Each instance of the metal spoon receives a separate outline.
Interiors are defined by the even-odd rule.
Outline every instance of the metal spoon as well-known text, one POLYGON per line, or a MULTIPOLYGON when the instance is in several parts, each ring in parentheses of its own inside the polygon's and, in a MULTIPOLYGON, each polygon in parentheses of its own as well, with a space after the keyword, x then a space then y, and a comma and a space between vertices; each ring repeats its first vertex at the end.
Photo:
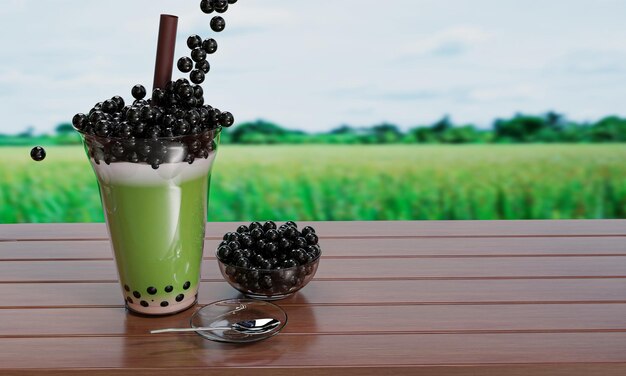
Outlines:
POLYGON ((149 332, 152 334, 166 333, 175 332, 191 332, 204 331, 227 330, 233 330, 245 334, 254 334, 256 335, 268 333, 280 325, 281 321, 270 318, 262 318, 264 319, 249 320, 238 322, 226 327, 208 327, 186 328, 172 328, 153 330, 149 332))

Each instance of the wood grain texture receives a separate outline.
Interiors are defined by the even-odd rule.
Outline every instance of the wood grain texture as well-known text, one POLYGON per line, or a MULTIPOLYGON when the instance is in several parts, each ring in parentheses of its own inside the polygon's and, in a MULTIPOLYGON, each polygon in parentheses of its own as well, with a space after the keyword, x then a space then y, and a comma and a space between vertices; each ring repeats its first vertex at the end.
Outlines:
MULTIPOLYGON (((331 260, 323 258, 320 262, 321 267, 315 277, 318 280, 421 279, 482 279, 487 278, 504 279, 553 278, 626 278, 626 256, 610 257, 588 257, 583 259, 570 257, 483 258, 374 258, 339 259, 331 260)), ((52 261, 36 261, 6 261, 0 263, 0 283, 23 282, 61 282, 96 281, 113 282, 118 279, 114 261, 110 260, 52 261)), ((202 279, 209 281, 218 281, 223 280, 215 259, 204 261, 202 267, 202 279)))
POLYGON ((242 367, 238 368, 218 367, 187 367, 183 369, 159 368, 154 367, 130 368, 64 368, 60 367, 55 369, 3 369, 3 376, 29 376, 35 374, 48 376, 87 375, 105 376, 116 375, 149 376, 168 376, 175 375, 198 376, 289 376, 297 375, 302 376, 396 376, 400 375, 423 376, 539 376, 624 376, 625 368, 624 363, 539 363, 537 364, 509 364, 503 365, 495 364, 449 365, 414 365, 410 366, 382 365, 339 367, 330 367, 317 365, 305 367, 242 367))
MULTIPOLYGON (((513 237, 509 238, 397 238, 392 240, 381 238, 321 239, 324 257, 479 257, 581 256, 626 255, 626 240, 622 237, 580 237, 576 238, 560 237, 513 237)), ((112 259, 112 251, 108 240, 74 241, 57 240, 45 242, 37 241, 26 241, 0 242, 0 260, 36 260, 40 259, 61 260, 94 259, 112 259)), ((206 240, 204 249, 205 259, 212 259, 220 240, 206 240)))
MULTIPOLYGON (((315 223, 325 252, 316 279, 296 295, 278 302, 291 318, 283 333, 268 341, 246 346, 225 345, 202 340, 194 334, 152 336, 147 332, 154 328, 184 326, 198 306, 175 316, 148 318, 126 313, 104 224, 66 225, 0 225, 0 375, 48 374, 219 375, 452 375, 626 375, 626 220, 600 221, 364 222, 315 223)), ((199 299, 200 305, 241 295, 221 280, 213 253, 222 233, 236 228, 236 223, 207 223, 206 250, 199 299)))
POLYGON ((304 367, 324 365, 324 367, 436 365, 506 364, 614 362, 626 363, 626 333, 517 333, 513 334, 442 334, 430 335, 414 334, 319 335, 277 336, 268 341, 244 346, 220 344, 204 340, 197 336, 104 337, 34 338, 7 338, 0 340, 0 364, 7 368, 16 368, 91 367, 124 368, 145 367, 179 369, 191 367, 304 367), (24 354, 38 354, 35 359, 24 354))
MULTIPOLYGON (((602 236, 626 236, 626 220, 573 220, 551 221, 542 220, 522 221, 513 220, 509 221, 388 221, 366 222, 359 221, 345 222, 299 222, 301 226, 309 225, 314 226, 321 237, 357 237, 364 238, 385 236, 386 237, 497 237, 520 236, 564 236, 569 237, 602 236)), ((0 241, 24 240, 35 239, 46 241, 52 239, 107 239, 108 235, 104 224, 12 224, 0 226, 0 241)), ((215 222, 206 224, 206 238, 219 239, 226 232, 235 230, 241 222, 215 222)))
MULTIPOLYGON (((306 367, 282 367, 278 368, 262 367, 245 367, 237 368, 215 367, 188 367, 183 370, 179 369, 174 370, 166 368, 126 368, 122 369, 100 368, 84 368, 37 369, 36 374, 51 376, 80 375, 86 374, 100 376, 121 375, 144 376, 169 376, 173 373, 177 375, 197 376, 292 376, 296 374, 300 376, 396 376, 400 375, 423 376, 533 376, 624 376, 624 365, 620 363, 596 363, 590 364, 582 363, 562 364, 512 364, 502 365, 496 364, 464 365, 460 366, 430 365, 399 366, 393 365, 373 366, 335 367, 314 366, 306 367)), ((4 372, 3 376, 14 376, 33 375, 33 369, 11 369, 4 372)))
MULTIPOLYGON (((289 321, 281 335, 318 334, 412 333, 417 334, 451 333, 572 332, 626 332, 626 304, 527 304, 523 305, 462 305, 338 306, 284 305, 289 321)), ((124 308, 67 308, 45 309, 0 309, 0 337, 85 336, 148 336, 150 330, 158 328, 188 326, 190 317, 202 306, 198 306, 176 315, 149 319, 127 313, 124 308)))
MULTIPOLYGON (((593 303, 626 303, 626 279, 551 279, 543 280, 404 280, 378 281, 313 281, 298 293, 281 301, 280 305, 375 305, 464 304, 593 303)), ((123 303, 121 289, 117 283, 19 283, 17 284, 0 284, 0 309, 8 308, 93 307, 120 307, 123 303)), ((239 293, 225 282, 203 282, 200 287, 199 298, 201 304, 207 304, 214 301, 239 297, 239 293)))

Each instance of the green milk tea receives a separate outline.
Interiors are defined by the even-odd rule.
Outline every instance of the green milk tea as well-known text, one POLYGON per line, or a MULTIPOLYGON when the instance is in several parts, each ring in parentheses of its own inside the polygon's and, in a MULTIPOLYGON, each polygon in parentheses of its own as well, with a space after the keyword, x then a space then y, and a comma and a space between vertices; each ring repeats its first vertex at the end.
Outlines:
POLYGON ((123 163, 97 164, 91 161, 99 183, 101 198, 117 266, 120 281, 127 306, 130 310, 145 314, 169 314, 181 311, 193 305, 197 299, 203 250, 211 167, 215 154, 206 159, 197 160, 191 165, 186 162, 162 165, 156 170, 145 164, 123 163))

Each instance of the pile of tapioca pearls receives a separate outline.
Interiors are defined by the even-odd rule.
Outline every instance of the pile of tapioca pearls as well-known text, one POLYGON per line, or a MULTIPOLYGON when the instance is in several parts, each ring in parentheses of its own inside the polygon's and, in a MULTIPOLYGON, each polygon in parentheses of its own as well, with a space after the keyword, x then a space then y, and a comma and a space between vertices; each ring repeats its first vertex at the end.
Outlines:
MULTIPOLYGON (((215 146, 212 137, 197 138, 193 137, 221 127, 229 127, 235 122, 232 114, 204 104, 204 90, 200 85, 205 79, 205 75, 211 68, 206 56, 217 51, 217 43, 212 37, 204 40, 199 35, 191 35, 186 42, 191 51, 191 57, 181 57, 177 64, 179 70, 184 73, 190 73, 191 84, 186 78, 170 82, 165 89, 155 88, 150 99, 145 100, 146 90, 142 85, 135 85, 131 92, 135 102, 128 107, 121 96, 115 96, 110 99, 98 103, 86 114, 79 113, 73 117, 72 124, 79 132, 104 138, 103 142, 93 143, 89 150, 90 156, 97 163, 103 162, 107 164, 118 162, 147 163, 155 169, 168 161, 167 151, 171 148, 171 140, 168 140, 168 146, 135 142, 136 139, 152 139, 156 141, 163 138, 179 137, 176 141, 182 144, 186 153, 182 159, 191 164, 198 158, 207 158, 215 146)), ((238 0, 201 0, 200 7, 205 14, 227 12, 229 4, 234 4, 238 0)), ((220 16, 214 16, 209 25, 214 32, 222 32, 225 27, 225 20, 220 16)), ((31 150, 31 158, 36 161, 42 161, 47 154, 42 147, 38 146, 31 150)))

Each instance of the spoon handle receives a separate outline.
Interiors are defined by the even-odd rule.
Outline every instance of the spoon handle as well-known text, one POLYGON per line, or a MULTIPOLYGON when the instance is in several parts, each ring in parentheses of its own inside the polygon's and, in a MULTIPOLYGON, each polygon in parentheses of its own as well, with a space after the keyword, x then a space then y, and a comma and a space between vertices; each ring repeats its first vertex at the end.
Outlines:
POLYGON ((168 333, 177 332, 192 332, 201 331, 224 330, 228 330, 233 329, 230 327, 200 327, 196 328, 168 328, 164 329, 152 330, 149 332, 152 334, 168 333))

